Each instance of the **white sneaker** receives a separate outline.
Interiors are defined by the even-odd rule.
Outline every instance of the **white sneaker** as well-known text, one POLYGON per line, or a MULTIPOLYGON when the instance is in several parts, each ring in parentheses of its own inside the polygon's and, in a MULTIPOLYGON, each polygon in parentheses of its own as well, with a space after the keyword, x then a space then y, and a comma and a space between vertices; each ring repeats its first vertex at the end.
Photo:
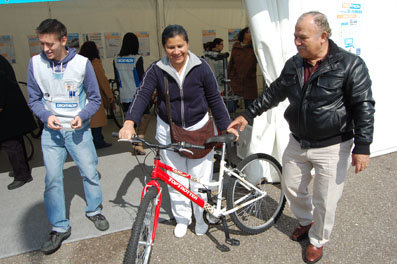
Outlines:
POLYGON ((180 238, 181 238, 186 235, 187 230, 187 226, 186 224, 178 223, 175 228, 174 231, 174 233, 175 237, 180 238))
POLYGON ((196 222, 195 228, 195 232, 197 236, 201 236, 207 233, 208 229, 209 228, 207 224, 203 223, 201 224, 197 224, 196 222))

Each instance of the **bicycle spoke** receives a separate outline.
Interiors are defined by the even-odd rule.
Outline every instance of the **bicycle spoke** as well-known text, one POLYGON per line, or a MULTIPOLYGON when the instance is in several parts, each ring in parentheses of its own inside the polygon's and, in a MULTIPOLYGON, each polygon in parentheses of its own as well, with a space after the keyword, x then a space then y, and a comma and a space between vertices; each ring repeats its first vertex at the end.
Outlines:
POLYGON ((153 232, 154 221, 156 221, 155 214, 157 190, 152 187, 148 191, 143 198, 136 217, 133 227, 129 244, 128 245, 124 260, 124 263, 148 263, 150 258, 151 251, 153 244, 152 238, 153 232))
POLYGON ((238 167, 239 175, 257 187, 261 192, 256 191, 236 178, 233 177, 228 188, 227 196, 228 210, 231 210, 237 206, 241 206, 245 203, 246 205, 233 213, 231 213, 231 217, 234 223, 242 230, 248 233, 253 234, 262 232, 271 226, 281 214, 285 204, 284 196, 279 183, 274 183, 270 180, 281 178, 281 167, 273 157, 265 154, 253 154, 242 161, 238 167))

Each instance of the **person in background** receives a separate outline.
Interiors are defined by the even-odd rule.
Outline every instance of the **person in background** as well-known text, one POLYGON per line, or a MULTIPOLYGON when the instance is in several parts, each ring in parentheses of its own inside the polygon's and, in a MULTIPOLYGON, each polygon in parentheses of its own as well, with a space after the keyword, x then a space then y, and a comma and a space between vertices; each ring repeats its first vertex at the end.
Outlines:
POLYGON ((72 157, 79 169, 84 186, 86 206, 85 214, 88 219, 93 222, 96 228, 101 231, 106 231, 110 225, 102 213, 102 191, 97 168, 98 159, 89 125, 89 119, 98 109, 101 103, 101 99, 97 80, 92 65, 88 59, 76 53, 75 49, 67 47, 67 29, 62 23, 55 19, 46 19, 40 23, 36 30, 42 49, 41 53, 31 57, 28 68, 28 82, 29 105, 33 112, 45 125, 41 138, 43 157, 46 170, 44 200, 48 219, 52 227, 48 240, 42 244, 41 251, 46 254, 51 254, 59 249, 63 241, 71 235, 71 228, 70 223, 66 216, 66 210, 64 188, 63 166, 68 154, 72 157))
POLYGON ((217 52, 222 52, 224 46, 223 41, 224 40, 220 38, 216 38, 213 40, 213 44, 212 51, 217 52))
POLYGON ((2 125, 2 129, 0 129, 0 147, 6 152, 13 171, 14 179, 7 187, 10 190, 16 189, 33 180, 30 167, 27 160, 27 156, 24 142, 23 135, 33 130, 37 127, 35 121, 18 84, 13 68, 6 58, 0 55, 0 122, 2 125))
POLYGON ((208 51, 212 51, 213 42, 212 41, 208 41, 210 42, 203 43, 203 48, 204 52, 208 51))
POLYGON ((96 149, 109 147, 113 144, 105 142, 104 137, 102 133, 102 127, 106 126, 107 122, 107 115, 105 110, 112 106, 113 100, 113 94, 110 87, 109 82, 105 74, 100 57, 99 52, 96 45, 94 41, 87 41, 81 46, 79 54, 89 59, 93 67, 98 83, 100 91, 101 97, 101 104, 97 112, 91 117, 90 121, 90 125, 94 144, 96 149))
MULTIPOLYGON (((165 83, 169 82, 169 92, 171 113, 173 122, 187 130, 196 130, 202 128, 209 120, 208 108, 212 111, 216 125, 221 130, 225 130, 231 121, 225 105, 217 89, 216 80, 209 66, 205 61, 189 51, 189 42, 186 30, 181 25, 171 25, 166 27, 162 33, 162 43, 166 56, 150 65, 127 113, 126 120, 119 133, 119 137, 123 139, 130 139, 135 133, 134 125, 139 122, 155 89, 158 93, 158 109, 156 133, 156 139, 161 144, 171 144, 170 128, 166 100, 165 83)), ((201 159, 188 159, 173 151, 167 150, 161 150, 161 158, 164 163, 205 181, 211 180, 212 174, 214 150, 201 159)), ((186 234, 187 228, 192 220, 192 212, 190 200, 169 186, 172 213, 177 223, 173 233, 177 237, 182 237, 186 234)), ((203 221, 203 209, 193 203, 194 216, 196 220, 195 231, 196 235, 204 235, 208 229, 208 225, 203 221)), ((186 186, 194 192, 199 194, 202 199, 206 200, 206 194, 197 192, 203 186, 169 171, 177 181, 186 186)))
POLYGON ((246 27, 239 32, 238 37, 238 41, 234 43, 232 49, 227 71, 228 71, 228 77, 230 80, 230 85, 232 90, 235 95, 242 96, 244 100, 244 104, 246 109, 252 102, 252 101, 258 97, 257 81, 256 77, 257 65, 257 61, 256 56, 253 49, 251 35, 250 31, 248 27, 246 27))
POLYGON ((216 38, 209 44, 210 46, 208 51, 204 51, 204 56, 203 56, 206 61, 210 66, 217 80, 219 93, 222 93, 224 89, 224 83, 223 85, 224 75, 224 68, 223 59, 221 58, 217 58, 217 55, 222 51, 223 47, 223 40, 219 38, 216 38))
POLYGON ((248 108, 245 112, 230 124, 228 131, 238 136, 236 129, 239 125, 241 132, 250 120, 287 99, 291 102, 284 114, 291 131, 288 144, 282 157, 283 171, 281 182, 284 193, 290 205, 291 210, 298 219, 299 225, 291 235, 291 240, 298 241, 309 236, 310 243, 306 250, 304 259, 306 263, 314 263, 321 259, 324 245, 329 241, 335 219, 337 204, 342 195, 345 180, 350 161, 355 168, 355 173, 362 171, 369 166, 370 145, 373 139, 375 102, 372 97, 371 82, 367 67, 361 58, 340 48, 330 39, 331 29, 325 15, 315 10, 301 15, 297 21, 295 28, 295 44, 299 53, 287 61, 279 77, 248 108), (309 193, 308 186, 314 177, 313 192, 309 193), (310 174, 313 168, 315 175, 310 174))
MULTIPOLYGON (((115 75, 120 91, 120 100, 122 103, 124 112, 128 111, 129 106, 132 101, 137 89, 139 86, 143 77, 144 72, 143 61, 143 57, 138 54, 139 48, 139 42, 137 36, 133 33, 129 32, 124 35, 121 48, 119 53, 114 60, 113 63, 115 75)), ((137 129, 138 135, 143 138, 145 134, 151 118, 150 111, 151 105, 148 105, 139 127, 137 129)), ((133 144, 133 152, 138 155, 145 155, 145 152, 141 144, 137 146, 133 144)))

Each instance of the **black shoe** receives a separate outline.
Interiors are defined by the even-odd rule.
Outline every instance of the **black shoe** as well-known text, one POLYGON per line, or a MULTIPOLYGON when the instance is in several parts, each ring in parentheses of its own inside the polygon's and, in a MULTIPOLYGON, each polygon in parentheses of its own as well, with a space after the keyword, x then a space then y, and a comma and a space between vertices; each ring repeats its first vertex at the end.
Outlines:
POLYGON ((31 177, 26 180, 21 181, 17 180, 15 180, 10 184, 7 186, 8 190, 12 190, 18 188, 22 186, 26 183, 30 182, 34 179, 31 177))
POLYGON ((86 214, 86 217, 94 223, 96 228, 101 231, 105 231, 106 230, 109 228, 109 223, 106 219, 104 215, 100 214, 99 214, 92 216, 87 216, 86 214))
POLYGON ((42 252, 47 255, 51 254, 58 250, 61 247, 62 241, 66 240, 71 234, 71 227, 70 227, 67 232, 61 233, 62 232, 51 231, 49 235, 49 239, 42 244, 41 249, 42 252))

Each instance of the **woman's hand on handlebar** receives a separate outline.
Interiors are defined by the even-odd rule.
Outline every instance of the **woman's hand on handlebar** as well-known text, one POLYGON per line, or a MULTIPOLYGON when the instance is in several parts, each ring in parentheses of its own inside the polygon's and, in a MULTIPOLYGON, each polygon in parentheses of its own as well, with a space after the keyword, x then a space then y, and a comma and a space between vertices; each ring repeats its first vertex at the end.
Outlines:
POLYGON ((136 135, 136 132, 134 128, 134 121, 128 120, 126 120, 123 125, 119 132, 119 139, 131 139, 133 135, 136 135))

